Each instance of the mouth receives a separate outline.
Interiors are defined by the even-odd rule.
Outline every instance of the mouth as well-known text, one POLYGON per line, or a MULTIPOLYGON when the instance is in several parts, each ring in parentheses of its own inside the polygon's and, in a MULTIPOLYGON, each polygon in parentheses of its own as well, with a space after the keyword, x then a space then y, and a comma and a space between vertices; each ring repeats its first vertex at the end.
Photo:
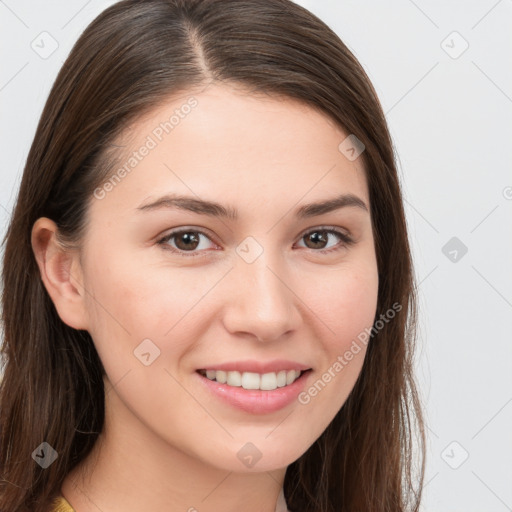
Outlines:
POLYGON ((253 372, 227 371, 221 370, 212 370, 200 369, 196 372, 210 380, 234 388, 242 388, 248 390, 272 391, 279 388, 285 388, 291 385, 305 374, 311 372, 311 369, 303 370, 296 369, 286 370, 282 370, 275 372, 270 372, 262 374, 253 372))
POLYGON ((273 413, 297 403, 297 397, 305 387, 312 369, 300 370, 282 370, 262 374, 251 372, 242 372, 229 369, 225 370, 201 369, 195 371, 200 383, 211 396, 232 407, 249 414, 265 415, 273 413))

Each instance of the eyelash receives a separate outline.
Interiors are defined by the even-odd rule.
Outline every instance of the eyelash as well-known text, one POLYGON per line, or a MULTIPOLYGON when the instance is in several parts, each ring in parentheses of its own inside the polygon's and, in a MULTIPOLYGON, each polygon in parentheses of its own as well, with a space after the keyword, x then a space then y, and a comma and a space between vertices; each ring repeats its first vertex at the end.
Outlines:
MULTIPOLYGON (((208 235, 199 229, 179 229, 168 234, 157 241, 157 244, 162 246, 164 250, 168 250, 174 253, 188 257, 201 257, 206 255, 201 251, 185 251, 171 247, 167 243, 173 238, 184 233, 193 233, 200 234, 212 241, 208 235)), ((330 226, 321 226, 304 233, 300 238, 300 240, 313 233, 318 232, 322 232, 337 235, 343 242, 330 249, 323 249, 319 250, 311 249, 310 250, 316 253, 325 254, 336 252, 344 248, 354 244, 354 240, 348 235, 341 231, 330 226)))

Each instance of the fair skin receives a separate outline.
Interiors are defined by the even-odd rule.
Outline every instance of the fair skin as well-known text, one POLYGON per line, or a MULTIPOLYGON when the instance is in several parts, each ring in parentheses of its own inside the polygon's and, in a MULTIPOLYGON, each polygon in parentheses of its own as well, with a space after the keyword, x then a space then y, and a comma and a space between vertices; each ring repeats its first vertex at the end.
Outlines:
MULTIPOLYGON (((55 238, 56 224, 42 217, 33 226, 32 243, 43 281, 63 322, 72 327, 89 331, 105 368, 106 414, 104 429, 92 455, 67 476, 61 492, 78 512, 130 512, 149 510, 216 512, 273 512, 289 464, 298 459, 319 437, 342 406, 360 374, 366 350, 361 350, 307 405, 296 400, 272 413, 250 413, 218 400, 200 381, 196 370, 227 361, 288 359, 311 367, 304 389, 310 388, 349 347, 358 334, 373 324, 377 301, 378 277, 367 186, 361 157, 350 162, 337 148, 347 135, 326 116, 292 99, 255 97, 233 87, 215 85, 193 95, 199 103, 177 125, 158 142, 127 176, 102 198, 91 198, 88 225, 82 252, 60 249, 55 238), (218 202, 238 210, 238 221, 168 207, 144 211, 136 209, 170 192, 218 202), (295 210, 304 204, 328 200, 343 194, 356 195, 368 208, 350 205, 310 218, 294 217, 295 210), (133 352, 147 338, 160 350, 160 355, 146 367, 133 352), (264 251, 249 264, 236 249, 248 237, 253 237, 264 251), (250 441, 263 455, 252 468, 242 464, 237 452, 250 441), (185 227, 200 237, 195 245, 177 236, 160 245, 156 242, 175 229, 185 227), (339 237, 319 229, 327 225, 353 237, 354 243, 348 245, 339 237), (325 239, 305 235, 316 228, 325 239), (323 255, 319 250, 339 248, 323 255)), ((175 97, 134 123, 126 135, 123 162, 147 141, 147 136, 190 97, 190 93, 175 97)))

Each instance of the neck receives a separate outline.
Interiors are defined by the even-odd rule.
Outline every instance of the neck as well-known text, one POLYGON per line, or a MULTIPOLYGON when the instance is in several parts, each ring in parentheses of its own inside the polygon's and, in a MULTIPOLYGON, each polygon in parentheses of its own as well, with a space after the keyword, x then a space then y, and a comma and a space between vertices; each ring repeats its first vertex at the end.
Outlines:
POLYGON ((142 510, 163 510, 181 512, 214 512, 220 510, 227 512, 275 512, 279 494, 283 485, 286 468, 272 471, 241 473, 215 467, 215 461, 204 461, 169 444, 144 424, 122 404, 114 389, 108 393, 105 405, 105 422, 103 430, 91 454, 68 474, 62 486, 62 493, 72 507, 81 512, 108 512, 119 510, 126 512, 136 512, 142 510), (113 408, 116 412, 115 416, 110 412, 113 408))

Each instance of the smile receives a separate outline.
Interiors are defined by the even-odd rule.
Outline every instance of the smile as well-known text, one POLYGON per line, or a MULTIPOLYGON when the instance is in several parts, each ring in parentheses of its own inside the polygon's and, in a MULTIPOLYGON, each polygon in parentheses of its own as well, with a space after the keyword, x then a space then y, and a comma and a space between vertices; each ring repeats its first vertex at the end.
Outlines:
POLYGON ((218 370, 198 370, 200 374, 211 380, 234 387, 241 387, 248 390, 266 390, 270 391, 290 385, 301 376, 301 370, 284 370, 277 372, 271 372, 262 374, 251 372, 228 371, 218 370))

